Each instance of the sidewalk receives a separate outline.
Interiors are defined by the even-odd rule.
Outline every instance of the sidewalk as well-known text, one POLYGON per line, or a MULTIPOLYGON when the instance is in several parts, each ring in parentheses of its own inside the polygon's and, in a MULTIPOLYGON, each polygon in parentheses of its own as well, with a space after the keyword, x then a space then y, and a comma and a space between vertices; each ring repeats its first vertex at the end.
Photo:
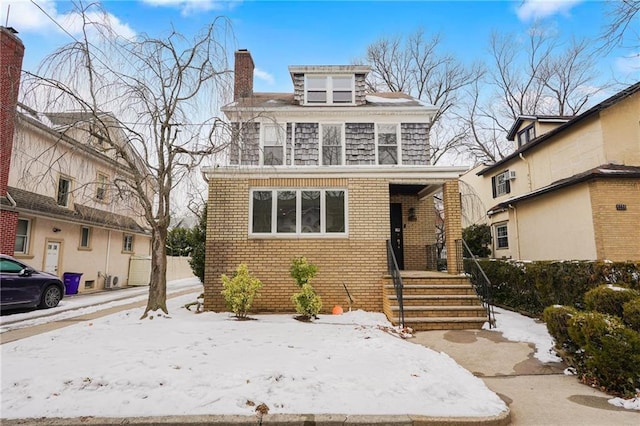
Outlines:
POLYGON ((612 397, 588 386, 581 384, 575 376, 567 376, 563 372, 566 366, 562 363, 543 364, 533 357, 534 348, 527 343, 507 341, 500 333, 485 330, 419 331, 411 341, 448 354, 460 365, 482 379, 488 387, 499 395, 508 405, 511 411, 511 425, 640 425, 640 412, 615 407, 606 401, 612 397))
MULTIPOLYGON (((64 298, 58 307, 50 309, 31 310, 26 312, 4 315, 0 317, 0 327, 2 331, 0 335, 0 344, 11 342, 45 332, 65 327, 85 320, 89 320, 112 314, 123 310, 143 307, 147 301, 148 293, 148 286, 142 287, 130 287, 114 290, 106 290, 87 294, 71 295, 64 298)), ((167 283, 167 295, 168 299, 197 291, 203 287, 196 277, 174 280, 167 283)))

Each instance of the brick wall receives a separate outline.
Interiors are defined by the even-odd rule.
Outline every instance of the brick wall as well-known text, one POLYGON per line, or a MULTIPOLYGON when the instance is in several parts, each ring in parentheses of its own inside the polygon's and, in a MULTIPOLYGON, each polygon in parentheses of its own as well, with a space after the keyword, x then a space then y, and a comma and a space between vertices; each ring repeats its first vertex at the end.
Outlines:
POLYGON ((457 274, 461 272, 460 267, 462 253, 456 251, 455 241, 462 239, 461 212, 461 205, 459 187, 459 182, 456 180, 451 180, 444 183, 443 188, 443 197, 446 245, 447 251, 447 265, 449 274, 457 274))
POLYGON ((640 260, 640 179, 614 179, 610 178, 591 181, 589 184, 591 199, 597 258, 615 261, 640 260), (618 204, 626 205, 626 210, 616 210, 618 204))
MULTIPOLYGON (((254 303, 255 311, 294 311, 289 297, 298 289, 289 272, 290 262, 293 257, 305 256, 320 268, 313 284, 323 301, 323 311, 328 312, 336 303, 346 307, 346 294, 341 284, 345 283, 356 302, 354 308, 376 311, 382 311, 381 278, 386 272, 386 251, 385 242, 389 237, 389 182, 383 179, 226 179, 210 179, 209 186, 207 241, 207 254, 205 272, 205 309, 218 311, 227 310, 220 294, 221 288, 220 275, 232 273, 239 263, 246 262, 250 270, 263 282, 262 297, 254 303), (348 189, 348 216, 349 238, 248 238, 249 212, 249 190, 253 187, 293 188, 316 187, 340 187, 348 189)), ((416 204, 418 218, 422 217, 429 222, 430 201, 416 204)), ((416 241, 428 241, 433 238, 424 233, 417 233, 416 241)), ((421 259, 412 260, 408 260, 424 268, 425 261, 421 259)), ((406 222, 410 227, 414 222, 406 222)))
POLYGON ((245 97, 253 96, 253 86, 254 64, 250 52, 242 49, 235 52, 234 85, 234 100, 245 97))
POLYGON ((425 270, 427 265, 427 245, 435 244, 435 214, 433 202, 433 198, 429 197, 419 200, 416 196, 408 195, 393 195, 390 200, 391 203, 401 203, 403 212, 403 240, 404 266, 406 270, 425 270), (414 208, 416 220, 414 221, 409 220, 408 213, 410 208, 414 208))
POLYGON ((8 181, 13 143, 13 138, 15 122, 16 105, 20 81, 20 76, 24 51, 24 47, 21 41, 8 29, 4 27, 0 27, 0 160, 0 197, 6 194, 8 181))
POLYGON ((1 210, 0 213, 0 233, 3 235, 0 239, 0 253, 12 256, 14 255, 14 250, 18 217, 18 213, 13 211, 1 210))

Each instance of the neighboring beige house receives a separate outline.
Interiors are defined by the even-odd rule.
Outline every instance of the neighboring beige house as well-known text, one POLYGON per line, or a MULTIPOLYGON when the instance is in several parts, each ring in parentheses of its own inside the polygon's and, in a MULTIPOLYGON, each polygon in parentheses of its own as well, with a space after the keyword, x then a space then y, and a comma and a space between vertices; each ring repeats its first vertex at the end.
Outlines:
POLYGON ((495 164, 476 167, 461 177, 463 192, 463 210, 468 211, 466 225, 485 221, 491 225, 493 240, 493 257, 526 260, 585 260, 606 259, 614 261, 640 260, 640 83, 636 83, 576 117, 543 117, 529 116, 519 117, 507 136, 517 144, 515 152, 495 164), (484 217, 475 206, 484 206, 484 217))
POLYGON ((220 274, 230 274, 243 261, 263 283, 262 296, 253 303, 258 311, 292 311, 291 295, 298 290, 288 271, 293 257, 305 256, 320 269, 313 284, 324 302, 324 310, 330 311, 335 304, 346 306, 345 284, 359 309, 383 311, 383 288, 387 271, 387 239, 404 275, 426 271, 428 265, 427 246, 435 244, 435 219, 432 196, 444 188, 444 207, 448 233, 449 273, 459 274, 459 254, 452 246, 461 236, 458 177, 464 168, 431 166, 429 156, 429 131, 436 108, 401 93, 365 93, 365 79, 370 68, 360 65, 330 66, 289 66, 294 89, 292 93, 253 93, 253 60, 247 50, 236 51, 234 102, 222 109, 236 130, 229 154, 231 166, 208 168, 204 173, 209 185, 207 252, 205 286, 205 309, 224 310, 220 274))
MULTIPOLYGON (((18 103, 15 124, 14 140, 7 191, 9 203, 1 208, 17 212, 18 217, 13 255, 37 268, 62 276, 66 272, 83 273, 78 292, 127 285, 132 255, 150 255, 150 233, 139 224, 140 213, 134 198, 121 196, 116 186, 124 181, 132 181, 132 176, 123 160, 115 158, 115 150, 109 148, 90 119, 78 113, 40 114, 18 103)), ((114 134, 110 137, 128 143, 122 134, 114 134)), ((108 120, 106 113, 102 120, 108 120)))

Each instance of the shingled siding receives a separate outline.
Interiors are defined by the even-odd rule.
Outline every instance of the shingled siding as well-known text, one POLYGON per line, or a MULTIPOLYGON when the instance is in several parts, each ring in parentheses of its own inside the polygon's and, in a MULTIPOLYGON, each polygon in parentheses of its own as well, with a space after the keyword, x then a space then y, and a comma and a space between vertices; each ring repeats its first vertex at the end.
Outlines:
POLYGON ((319 165, 319 128, 318 123, 296 123, 295 128, 295 143, 294 152, 295 165, 319 165))
POLYGON ((294 87, 294 103, 301 105, 304 103, 304 74, 294 74, 292 78, 293 83, 294 87))
POLYGON ((346 165, 364 165, 375 164, 375 146, 374 123, 346 123, 345 127, 346 139, 346 165))
POLYGON ((356 105, 364 105, 366 102, 366 91, 365 74, 355 74, 355 101, 356 105))
POLYGON ((293 145, 293 128, 292 123, 287 123, 286 128, 286 145, 285 149, 286 165, 292 165, 293 163, 292 156, 291 156, 293 145))
POLYGON ((239 158, 241 158, 241 165, 259 165, 259 157, 260 141, 259 137, 260 131, 260 123, 256 122, 249 122, 247 123, 243 123, 241 131, 240 128, 239 123, 233 123, 233 131, 234 135, 238 135, 231 144, 229 152, 230 158, 230 163, 235 165, 239 164, 239 158))
POLYGON ((429 151, 429 125, 426 123, 401 123, 401 130, 402 156, 402 164, 407 165, 426 165, 430 164, 429 151))

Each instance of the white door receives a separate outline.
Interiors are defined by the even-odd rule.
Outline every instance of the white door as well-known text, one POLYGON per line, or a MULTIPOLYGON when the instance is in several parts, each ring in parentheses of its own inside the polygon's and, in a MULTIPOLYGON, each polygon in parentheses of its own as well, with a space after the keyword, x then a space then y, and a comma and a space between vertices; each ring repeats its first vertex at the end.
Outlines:
POLYGON ((58 275, 58 266, 60 247, 60 242, 52 242, 47 242, 47 246, 45 264, 45 271, 58 275))

